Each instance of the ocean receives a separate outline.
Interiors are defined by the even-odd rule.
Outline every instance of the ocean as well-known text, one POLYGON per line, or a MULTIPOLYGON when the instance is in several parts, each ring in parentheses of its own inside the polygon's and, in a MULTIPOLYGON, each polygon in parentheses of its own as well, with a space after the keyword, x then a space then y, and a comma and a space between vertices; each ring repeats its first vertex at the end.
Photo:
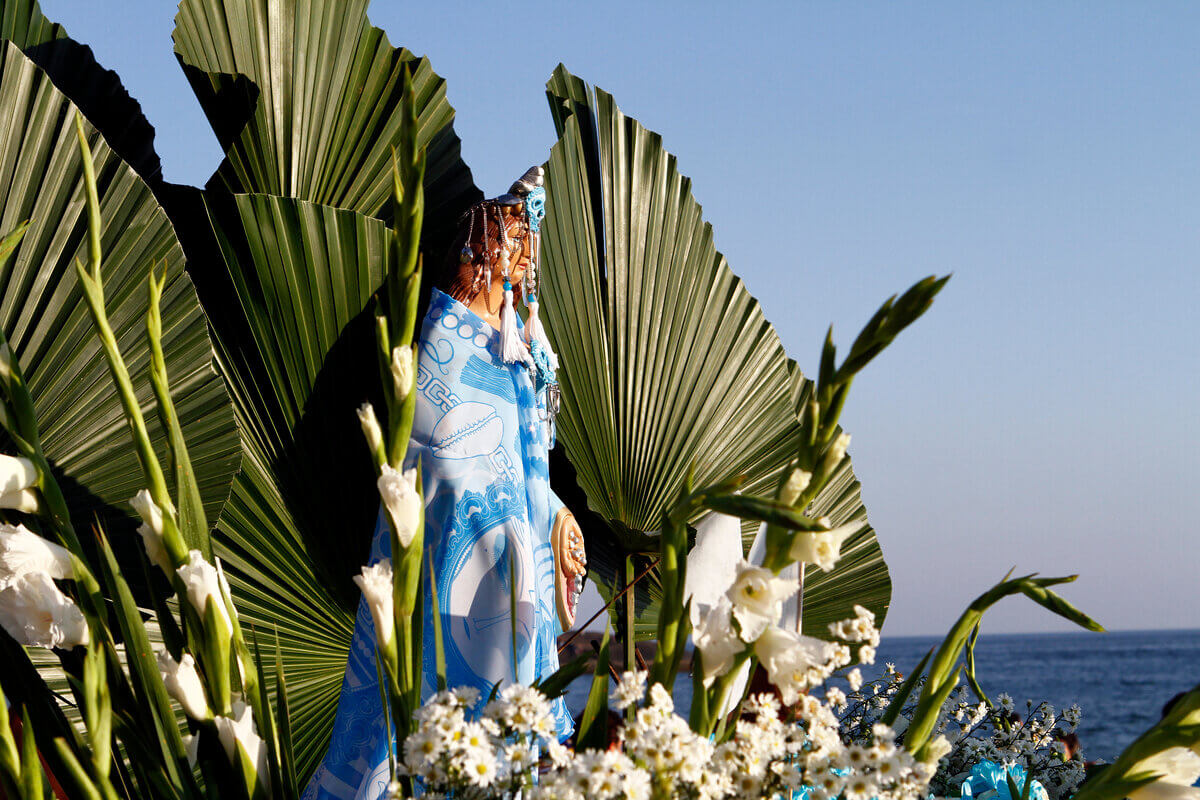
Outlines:
MULTIPOLYGON (((1175 695, 1200 684, 1200 630, 1092 633, 988 634, 985 629, 976 646, 977 675, 983 688, 993 699, 1003 691, 1012 697, 1020 714, 1027 700, 1052 703, 1059 711, 1076 702, 1083 711, 1078 733, 1086 759, 1112 761, 1130 742, 1160 718, 1163 705, 1175 695)), ((929 648, 940 644, 942 637, 885 637, 880 643, 876 665, 881 669, 889 660, 907 675, 929 648)), ((578 716, 586 701, 590 675, 573 682, 567 694, 568 707, 578 716)), ((685 713, 690 704, 691 682, 682 675, 675 689, 676 705, 685 713)))

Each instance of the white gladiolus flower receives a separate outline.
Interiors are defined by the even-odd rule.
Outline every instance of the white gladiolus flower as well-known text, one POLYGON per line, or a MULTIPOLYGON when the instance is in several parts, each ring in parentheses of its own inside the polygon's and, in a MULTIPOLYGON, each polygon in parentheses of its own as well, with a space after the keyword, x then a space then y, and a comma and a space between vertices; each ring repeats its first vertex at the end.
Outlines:
POLYGON ((233 703, 233 718, 225 717, 215 717, 215 723, 220 741, 231 764, 240 768, 239 750, 244 753, 248 761, 256 768, 259 781, 266 787, 269 782, 268 759, 264 740, 256 732, 251 708, 241 701, 233 703))
POLYGON ((783 600, 795 593, 798 587, 795 583, 779 578, 766 568, 755 566, 743 560, 737 567, 733 583, 726 592, 732 607, 732 614, 739 624, 742 640, 753 643, 770 626, 778 622, 782 613, 783 600))
POLYGON ((32 573, 44 573, 54 579, 70 579, 74 577, 71 555, 66 549, 35 534, 22 525, 12 525, 0 524, 0 590, 24 575, 32 573))
POLYGON ((172 572, 173 566, 167 552, 161 535, 154 532, 150 525, 143 523, 136 529, 142 540, 145 551, 151 563, 157 566, 168 575, 172 572))
POLYGON ((153 500, 148 489, 141 489, 129 502, 143 522, 137 529, 142 539, 145 550, 150 561, 161 569, 169 576, 174 567, 167 553, 163 540, 163 518, 161 509, 153 500))
POLYGON ((381 649, 388 649, 392 640, 395 626, 394 615, 393 573, 391 560, 385 559, 371 566, 362 568, 360 576, 354 576, 354 582, 358 585, 367 601, 374 623, 376 639, 381 649))
POLYGON ((23 513, 36 513, 39 509, 39 500, 37 491, 28 488, 0 493, 0 507, 14 510, 23 513))
POLYGON ((1139 762, 1132 770, 1136 772, 1153 772, 1160 776, 1156 781, 1129 793, 1128 800, 1200 800, 1200 788, 1194 788, 1193 784, 1200 778, 1200 755, 1185 747, 1171 747, 1139 762))
POLYGON ((199 734, 187 734, 182 737, 185 748, 187 759, 190 767, 195 767, 198 759, 199 738, 199 734))
POLYGON ((731 622, 731 606, 728 598, 722 597, 715 606, 705 615, 700 624, 693 630, 693 643, 701 651, 703 668, 703 680, 705 687, 710 687, 716 677, 726 673, 731 667, 735 657, 745 648, 731 622))
POLYGON ((162 675, 165 686, 170 696, 178 702, 188 716, 199 721, 209 720, 212 716, 207 701, 203 684, 197 671, 194 657, 189 653, 184 653, 178 662, 171 658, 170 654, 164 650, 159 652, 157 657, 159 670, 162 675))
POLYGON ((866 525, 866 520, 856 520, 824 532, 797 532, 788 556, 798 562, 814 564, 827 573, 832 570, 840 558, 840 550, 846 539, 862 530, 866 525))
POLYGON ((788 505, 794 504, 804 490, 807 489, 811 481, 812 473, 796 467, 792 472, 786 482, 780 495, 780 501, 788 505))
POLYGON ((785 705, 794 705, 801 693, 814 684, 814 671, 818 671, 831 660, 831 646, 822 640, 774 627, 769 627, 755 644, 755 652, 773 684, 780 689, 785 705))
POLYGON ((828 452, 828 456, 834 466, 840 463, 845 456, 847 450, 851 440, 850 434, 842 432, 832 443, 828 452))
POLYGON ((0 592, 0 624, 15 640, 24 645, 48 648, 70 648, 89 643, 89 631, 83 614, 71 599, 61 592, 46 572, 31 572, 16 579, 0 592))
POLYGON ((5 494, 30 488, 37 482, 37 471, 32 461, 23 457, 17 457, 6 455, 0 455, 0 494, 5 494))
POLYGON ((178 568, 176 572, 187 589, 188 599, 203 620, 210 600, 215 606, 217 620, 224 625, 224 638, 232 637, 232 624, 222 597, 218 572, 213 565, 207 562, 198 550, 190 550, 188 556, 188 562, 178 568))
POLYGON ((395 397, 398 402, 404 400, 411 391, 414 383, 413 354, 411 347, 401 345, 392 349, 391 368, 394 384, 395 397))
POLYGON ((131 505, 142 520, 157 536, 161 537, 163 533, 163 518, 161 509, 153 500, 149 490, 143 488, 129 501, 131 505))
POLYGON ((397 527, 398 538, 402 547, 407 548, 415 536, 421 509, 421 498, 416 489, 417 474, 415 468, 406 470, 402 473, 385 463, 377 483, 380 496, 397 527))
POLYGON ((373 454, 383 449, 383 434, 373 407, 370 403, 364 403, 356 412, 369 447, 373 454))
POLYGON ((953 748, 952 744, 945 735, 940 735, 928 743, 929 752, 926 758, 926 763, 931 764, 935 764, 943 757, 949 754, 953 748))

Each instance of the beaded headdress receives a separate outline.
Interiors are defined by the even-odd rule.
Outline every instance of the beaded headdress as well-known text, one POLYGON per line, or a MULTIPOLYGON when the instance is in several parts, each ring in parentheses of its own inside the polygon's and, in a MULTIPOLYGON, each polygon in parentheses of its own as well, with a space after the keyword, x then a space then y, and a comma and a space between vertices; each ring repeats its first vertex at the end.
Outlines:
POLYGON ((546 194, 543 185, 543 167, 535 166, 526 171, 503 195, 477 203, 465 212, 464 219, 468 226, 467 240, 460 254, 461 263, 477 262, 471 289, 473 295, 491 285, 494 264, 498 265, 504 280, 504 304, 501 310, 501 359, 507 363, 529 361, 537 343, 553 370, 557 368, 557 360, 539 319, 537 294, 539 286, 540 261, 539 256, 540 225, 545 215, 546 194), (522 251, 526 237, 530 238, 530 262, 523 278, 523 297, 529 311, 523 338, 518 330, 509 275, 510 258, 522 251), (504 209, 522 205, 524 223, 522 231, 515 237, 510 237, 504 223, 504 209), (471 245, 476 223, 480 225, 484 252, 477 254, 471 245), (497 247, 493 249, 488 246, 493 226, 496 232, 497 247))
POLYGON ((460 255, 462 264, 477 263, 470 290, 473 295, 491 286, 494 264, 498 265, 504 280, 504 301, 501 311, 500 358, 506 363, 525 363, 533 374, 536 388, 545 394, 545 409, 551 421, 558 408, 558 387, 555 377, 558 361, 539 318, 538 292, 540 287, 540 226, 546 213, 546 196, 543 167, 535 166, 526 171, 503 195, 477 203, 464 214, 463 220, 468 226, 467 238, 460 255), (510 258, 522 252, 526 236, 530 241, 530 260, 522 280, 523 296, 528 312, 523 332, 519 331, 509 273, 510 258), (504 223, 504 209, 521 205, 523 213, 522 231, 515 237, 510 237, 504 223), (477 254, 470 245, 477 222, 481 227, 484 252, 477 254), (495 225, 497 248, 491 249, 489 234, 495 225))

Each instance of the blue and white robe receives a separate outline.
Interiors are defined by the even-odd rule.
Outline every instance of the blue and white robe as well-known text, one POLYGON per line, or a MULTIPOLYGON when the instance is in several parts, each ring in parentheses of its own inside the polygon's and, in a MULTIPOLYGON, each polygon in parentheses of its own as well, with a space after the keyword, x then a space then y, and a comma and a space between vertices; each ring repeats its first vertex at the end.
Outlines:
MULTIPOLYGON (((541 402, 525 364, 504 364, 499 357, 499 332, 462 304, 435 288, 421 334, 416 381, 418 396, 407 467, 420 456, 425 497, 425 548, 432 551, 446 660, 447 686, 471 686, 480 690, 482 705, 497 682, 529 684, 559 668, 556 641, 562 630, 556 610, 554 559, 550 536, 555 517, 563 505, 550 489, 548 475, 549 432, 541 402), (515 677, 509 558, 514 558, 517 607, 515 677)), ((388 784, 388 753, 376 669, 373 621, 365 600, 361 600, 329 749, 303 794, 305 800, 377 800, 388 784)), ((431 593, 425 596, 424 692, 427 697, 436 688, 431 593)), ((382 511, 375 529, 369 564, 390 556, 390 536, 382 511)), ((569 736, 574 726, 561 697, 554 704, 560 738, 569 736)))

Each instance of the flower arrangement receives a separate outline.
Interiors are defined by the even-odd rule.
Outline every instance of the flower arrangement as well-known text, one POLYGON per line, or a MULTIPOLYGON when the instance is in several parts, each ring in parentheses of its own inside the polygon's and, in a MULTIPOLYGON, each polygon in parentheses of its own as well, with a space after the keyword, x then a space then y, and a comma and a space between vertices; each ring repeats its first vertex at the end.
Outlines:
MULTIPOLYGON (((968 682, 982 698, 971 668, 971 651, 984 611, 1003 598, 1020 594, 1086 629, 1101 627, 1051 589, 1073 578, 1007 577, 971 603, 938 647, 903 681, 894 672, 884 691, 864 695, 856 663, 873 663, 880 636, 872 612, 860 606, 818 638, 782 626, 782 606, 799 586, 779 573, 797 562, 831 570, 860 521, 838 526, 808 509, 846 457, 849 437, 838 424, 853 378, 928 308, 947 279, 928 278, 881 305, 839 365, 831 334, 823 346, 816 386, 801 410, 807 433, 769 498, 741 494, 739 478, 700 488, 687 481, 658 536, 663 599, 653 663, 643 672, 626 671, 610 694, 607 635, 596 660, 591 690, 571 748, 555 740, 548 705, 586 665, 572 662, 534 687, 500 685, 491 699, 443 684, 431 698, 422 699, 419 590, 423 574, 422 489, 417 471, 401 472, 412 422, 412 350, 424 155, 415 145, 413 91, 406 92, 407 127, 394 161, 394 269, 380 298, 375 340, 386 405, 385 424, 368 404, 358 414, 391 530, 392 559, 363 570, 357 581, 374 615, 378 662, 395 743, 389 794, 407 797, 701 799, 789 797, 913 800, 934 792, 967 795, 1117 800, 1122 797, 1181 796, 1199 771, 1200 690, 1191 692, 1101 774, 1078 786, 1078 768, 1049 741, 1057 719, 1045 706, 1014 727, 1003 705, 968 705, 959 686, 965 656, 968 682), (741 560, 691 626, 691 600, 685 596, 689 521, 708 511, 762 523, 766 552, 760 564, 741 560), (693 701, 686 718, 676 712, 670 695, 688 642, 694 646, 693 701), (844 670, 853 692, 817 691, 829 677, 844 670), (747 676, 762 676, 770 691, 749 691, 747 676)), ((295 798, 300 789, 289 725, 287 680, 277 659, 271 682, 257 633, 244 628, 220 560, 212 557, 203 506, 171 394, 162 353, 161 278, 149 271, 146 324, 151 356, 147 370, 169 449, 166 468, 158 459, 106 310, 97 184, 82 123, 77 125, 89 226, 88 261, 76 269, 138 456, 143 487, 132 498, 147 573, 154 578, 153 611, 140 609, 102 527, 84 547, 48 459, 21 365, 0 336, 0 423, 17 454, 0 456, 0 512, 17 521, 0 524, 0 642, 11 656, 0 676, 5 696, 22 698, 20 744, 11 731, 8 704, 0 705, 0 786, 10 797, 44 798, 56 782, 70 798, 295 798), (52 648, 68 676, 80 724, 71 725, 32 667, 24 648, 52 648), (161 643, 150 637, 151 614, 161 643)), ((0 264, 24 233, 20 228, 0 242, 0 264)))

